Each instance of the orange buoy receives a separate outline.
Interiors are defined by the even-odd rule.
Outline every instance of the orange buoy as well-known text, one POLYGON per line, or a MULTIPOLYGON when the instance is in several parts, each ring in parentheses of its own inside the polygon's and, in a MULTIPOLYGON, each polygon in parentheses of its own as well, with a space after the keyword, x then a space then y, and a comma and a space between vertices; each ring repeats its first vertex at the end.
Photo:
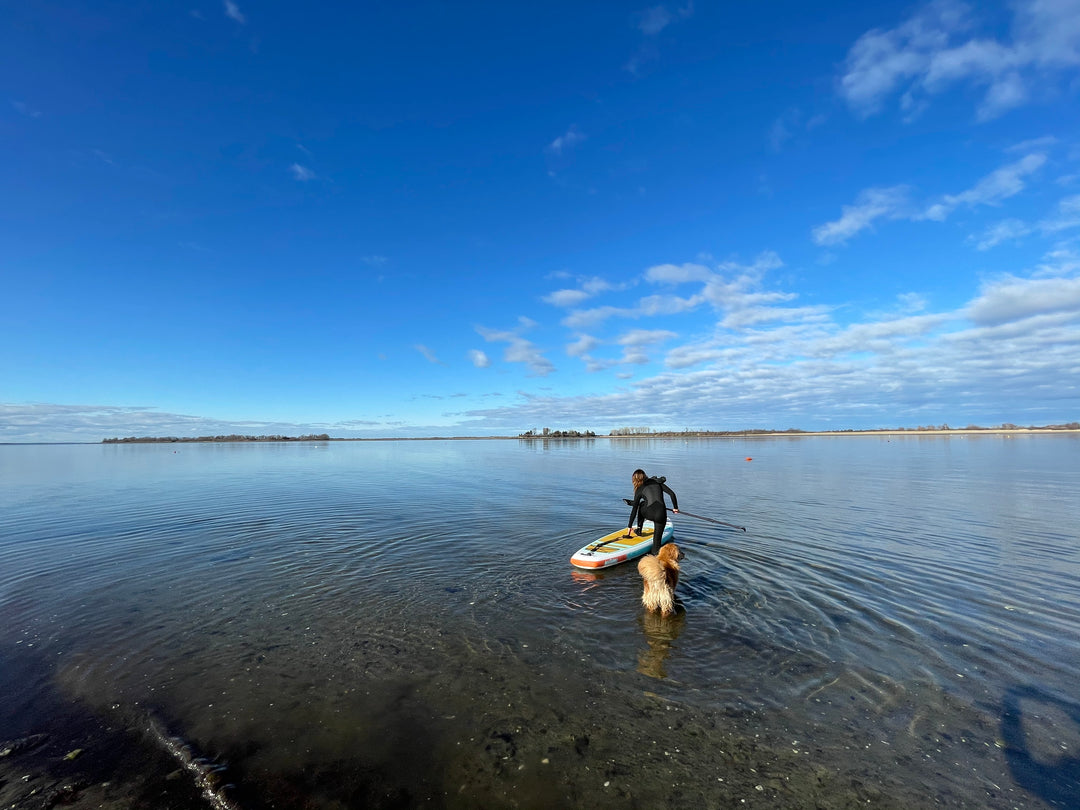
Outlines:
POLYGON ((747 462, 752 461, 752 457, 746 457, 746 459, 745 459, 747 462))

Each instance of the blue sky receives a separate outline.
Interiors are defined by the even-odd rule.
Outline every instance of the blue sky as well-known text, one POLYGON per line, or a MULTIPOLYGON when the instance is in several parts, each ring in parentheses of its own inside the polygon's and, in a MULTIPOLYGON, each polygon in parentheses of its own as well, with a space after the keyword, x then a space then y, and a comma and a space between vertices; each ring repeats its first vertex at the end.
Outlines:
POLYGON ((959 3, 487 3, 88 2, 45 0, 0 9, 0 251, 0 441, 95 441, 111 436, 326 432, 341 437, 515 434, 528 429, 842 428, 1058 422, 1080 419, 1080 0, 959 3))

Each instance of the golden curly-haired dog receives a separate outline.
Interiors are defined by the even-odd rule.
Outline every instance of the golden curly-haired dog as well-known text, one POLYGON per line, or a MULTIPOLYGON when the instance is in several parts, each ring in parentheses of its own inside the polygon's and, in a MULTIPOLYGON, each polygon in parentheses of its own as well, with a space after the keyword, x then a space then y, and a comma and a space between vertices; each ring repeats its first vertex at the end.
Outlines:
POLYGON ((662 546, 658 555, 646 555, 638 562, 638 570, 644 581, 644 589, 641 602, 647 610, 659 613, 665 617, 675 614, 674 592, 679 579, 679 562, 685 555, 674 542, 662 546))

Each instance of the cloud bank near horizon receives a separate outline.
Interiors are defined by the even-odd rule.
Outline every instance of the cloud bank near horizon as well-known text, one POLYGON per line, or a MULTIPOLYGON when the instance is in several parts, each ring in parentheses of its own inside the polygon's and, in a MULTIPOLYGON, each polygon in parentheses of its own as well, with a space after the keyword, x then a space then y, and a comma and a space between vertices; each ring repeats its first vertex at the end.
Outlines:
MULTIPOLYGON (((780 257, 769 252, 748 263, 657 265, 644 270, 639 281, 644 293, 628 309, 640 313, 690 314, 705 309, 710 326, 686 340, 675 331, 641 329, 636 319, 625 329, 600 335, 579 332, 573 309, 564 320, 574 338, 564 347, 565 361, 586 372, 646 362, 650 354, 662 356, 663 371, 607 392, 567 395, 520 392, 505 405, 443 412, 438 424, 419 425, 386 418, 310 423, 219 420, 209 416, 171 414, 147 407, 12 404, 0 405, 0 441, 96 441, 113 437, 331 433, 338 437, 362 437, 514 434, 540 426, 603 432, 628 425, 648 425, 656 429, 801 428, 911 427, 925 423, 976 424, 1074 422, 1080 372, 1076 338, 1080 327, 1080 254, 1057 248, 1027 275, 1005 275, 986 280, 960 308, 930 313, 918 294, 899 295, 890 310, 841 324, 835 317, 837 306, 798 304, 797 295, 769 283, 769 274, 784 267, 780 257)), ((523 364, 538 374, 556 374, 556 366, 522 335, 537 325, 524 318, 513 330, 476 329, 487 341, 507 344, 504 361, 523 364)), ((597 326, 615 315, 605 310, 584 320, 597 326)), ((550 299, 552 305, 584 300, 564 294, 550 299)), ((443 399, 469 399, 464 393, 448 393, 443 399)))

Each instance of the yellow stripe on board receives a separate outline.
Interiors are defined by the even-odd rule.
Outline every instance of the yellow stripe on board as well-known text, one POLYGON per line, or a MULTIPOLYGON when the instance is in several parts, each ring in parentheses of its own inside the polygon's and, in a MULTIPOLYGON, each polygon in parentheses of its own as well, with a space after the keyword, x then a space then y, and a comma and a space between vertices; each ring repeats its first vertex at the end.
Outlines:
POLYGON ((596 544, 604 543, 619 542, 624 540, 628 541, 639 542, 646 537, 650 537, 654 534, 653 530, 647 530, 632 537, 620 537, 614 541, 610 540, 610 537, 619 533, 613 533, 600 539, 596 544))
POLYGON ((613 541, 606 541, 602 540, 586 548, 587 551, 603 554, 624 550, 629 547, 634 546, 653 535, 653 531, 646 531, 631 538, 623 538, 613 541))

